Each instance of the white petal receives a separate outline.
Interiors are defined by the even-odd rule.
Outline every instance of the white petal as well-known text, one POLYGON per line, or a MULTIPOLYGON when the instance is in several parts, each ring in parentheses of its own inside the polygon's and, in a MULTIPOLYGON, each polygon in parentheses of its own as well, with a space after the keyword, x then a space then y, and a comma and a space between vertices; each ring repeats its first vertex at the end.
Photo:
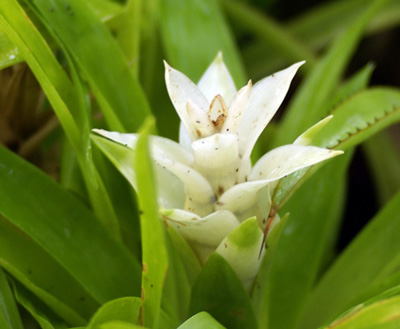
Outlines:
POLYGON ((128 147, 132 149, 136 149, 136 144, 139 137, 139 135, 133 133, 129 134, 125 133, 114 132, 101 129, 93 129, 92 131, 106 138, 128 147))
POLYGON ((249 182, 242 183, 234 186, 223 194, 216 203, 216 209, 226 209, 232 212, 241 220, 247 216, 250 209, 255 209, 257 203, 259 190, 277 180, 291 173, 303 168, 317 163, 343 153, 342 151, 335 151, 311 146, 285 145, 271 151, 262 157, 255 165, 249 177, 249 182))
MULTIPOLYGON (((114 164, 117 168, 137 191, 136 173, 134 169, 135 146, 135 142, 138 136, 134 134, 113 134, 105 131, 101 131, 103 137, 111 136, 116 137, 120 141, 124 141, 132 147, 132 149, 110 139, 103 138, 98 136, 92 136, 93 140, 114 164)), ((164 207, 172 208, 179 207, 183 207, 185 199, 183 183, 173 174, 166 169, 156 164, 153 168, 154 168, 156 184, 157 184, 157 198, 159 203, 164 207)))
POLYGON ((308 129, 296 139, 293 143, 293 144, 300 145, 306 145, 304 146, 310 145, 310 144, 314 138, 333 117, 333 115, 330 115, 320 121, 308 129))
POLYGON ((215 195, 211 186, 208 182, 202 175, 192 168, 178 162, 165 158, 154 157, 154 159, 159 166, 166 169, 180 179, 184 185, 185 189, 185 204, 184 206, 186 210, 196 213, 201 216, 207 215, 213 211, 213 205, 215 201, 215 195))
POLYGON ((192 141, 185 127, 181 120, 179 128, 179 144, 187 150, 187 151, 192 152, 192 150, 191 145, 192 141))
MULTIPOLYGON (((218 253, 225 258, 242 282, 246 290, 250 290, 255 277, 257 274, 263 258, 258 256, 262 243, 263 237, 263 233, 259 227, 256 218, 250 218, 244 222, 223 240, 217 249, 218 253)), ((263 254, 265 249, 263 247, 263 254)))
MULTIPOLYGON (((150 136, 149 141, 152 157, 161 157, 170 159, 184 164, 188 166, 193 166, 193 155, 184 148, 179 144, 169 139, 157 136, 150 136)), ((120 144, 124 145, 132 149, 136 149, 136 145, 139 135, 134 133, 130 134, 124 133, 112 132, 100 129, 93 129, 93 131, 100 135, 120 144)))
POLYGON ((289 88, 291 81, 297 70, 304 62, 295 64, 284 70, 276 73, 256 83, 253 87, 248 106, 245 112, 237 130, 239 137, 239 152, 243 158, 249 157, 256 141, 261 133, 279 108, 289 88))
POLYGON ((235 96, 228 110, 228 114, 226 119, 222 127, 221 132, 225 132, 232 133, 236 132, 239 124, 242 118, 243 114, 246 110, 251 93, 252 85, 251 79, 247 85, 240 89, 235 96))
POLYGON ((234 84, 233 80, 222 58, 221 51, 212 63, 208 68, 200 80, 198 84, 199 88, 206 97, 210 104, 212 100, 217 94, 220 94, 228 105, 230 104, 236 92, 236 88, 234 84))
POLYGON ((157 190, 157 200, 160 207, 167 208, 183 208, 185 201, 185 191, 183 182, 177 177, 168 170, 156 162, 154 166, 155 178, 157 190))
POLYGON ((236 217, 241 221, 248 218, 249 216, 253 216, 256 214, 254 212, 256 208, 258 199, 257 196, 258 191, 264 187, 272 181, 268 180, 259 180, 261 181, 248 182, 242 183, 234 186, 223 194, 216 203, 216 210, 221 210, 223 209, 228 210, 235 214, 236 217))
POLYGON ((249 176, 249 180, 253 181, 266 179, 271 180, 275 180, 281 178, 298 170, 315 164, 343 153, 342 151, 337 151, 311 146, 294 145, 290 144, 291 145, 285 145, 272 150, 258 160, 249 176))
POLYGON ((174 225, 182 235, 191 245, 196 252, 204 264, 208 257, 214 251, 225 237, 237 227, 239 226, 239 223, 235 216, 230 212, 225 210, 215 212, 203 218, 190 212, 179 209, 174 209, 172 210, 161 210, 161 214, 164 219, 168 220, 170 224, 174 225))
MULTIPOLYGON (((126 146, 104 137, 103 132, 108 133, 105 131, 101 131, 102 137, 96 135, 92 135, 92 139, 95 143, 101 150, 110 160, 129 182, 134 188, 137 192, 137 186, 136 173, 134 169, 134 163, 135 151, 126 146)), ((97 128, 94 132, 101 134, 97 128)))
POLYGON ((196 132, 197 138, 203 138, 211 135, 215 133, 216 131, 214 124, 210 120, 209 115, 201 109, 194 103, 190 100, 188 100, 187 105, 187 110, 189 115, 191 119, 196 132))
POLYGON ((240 162, 236 135, 232 134, 215 134, 209 137, 197 140, 192 143, 192 147, 194 152, 194 168, 202 174, 210 183, 214 191, 218 195, 220 195, 235 184, 239 170, 240 162))
POLYGON ((186 76, 182 73, 172 68, 164 60, 165 66, 165 77, 167 89, 171 100, 191 139, 193 140, 197 139, 197 134, 185 106, 190 98, 200 108, 206 113, 207 113, 209 107, 209 103, 198 87, 186 76))

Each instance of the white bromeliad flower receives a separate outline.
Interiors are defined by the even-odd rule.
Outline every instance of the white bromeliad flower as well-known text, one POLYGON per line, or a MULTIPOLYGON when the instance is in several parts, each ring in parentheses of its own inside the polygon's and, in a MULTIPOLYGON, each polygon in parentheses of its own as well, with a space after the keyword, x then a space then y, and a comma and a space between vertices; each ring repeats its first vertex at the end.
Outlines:
MULTIPOLYGON (((258 82, 253 87, 251 81, 238 92, 220 53, 196 85, 182 73, 165 64, 165 79, 170 98, 181 120, 180 144, 165 138, 152 136, 150 140, 151 152, 155 165, 159 207, 161 216, 175 226, 204 263, 212 252, 216 251, 225 257, 245 284, 249 285, 256 273, 260 263, 258 252, 261 245, 265 223, 270 209, 269 188, 280 179, 293 172, 335 156, 343 152, 309 146, 310 139, 330 118, 323 120, 300 136, 293 144, 281 146, 267 153, 252 167, 249 157, 258 138, 283 101, 293 77, 303 62, 295 64, 258 82)), ((96 137, 96 142, 136 189, 136 180, 131 161, 115 155, 96 137)), ((135 150, 138 134, 124 134, 95 129, 96 133, 135 150)))

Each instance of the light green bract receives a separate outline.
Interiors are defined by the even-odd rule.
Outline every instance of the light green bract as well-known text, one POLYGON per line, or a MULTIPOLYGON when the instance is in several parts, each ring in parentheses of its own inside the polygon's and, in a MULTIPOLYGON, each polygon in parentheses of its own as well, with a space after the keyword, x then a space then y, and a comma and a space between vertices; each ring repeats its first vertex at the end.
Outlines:
MULTIPOLYGON (((179 144, 166 138, 151 136, 150 145, 156 175, 160 215, 177 229, 190 245, 204 264, 210 254, 217 250, 231 265, 246 286, 251 282, 258 270, 260 263, 259 254, 264 228, 270 209, 270 190, 278 180, 298 170, 315 164, 343 153, 308 145, 314 135, 329 121, 329 117, 321 121, 301 135, 293 144, 281 146, 265 154, 252 168, 249 156, 258 138, 281 104, 297 70, 304 62, 297 63, 258 82, 253 87, 251 81, 237 92, 231 76, 219 54, 196 85, 186 76, 165 63, 165 73, 166 85, 172 102, 181 120, 179 144), (243 234, 236 230, 249 231, 249 241, 243 242, 243 234), (244 222, 252 217, 249 223, 244 222)), ((93 138, 136 189, 136 179, 132 161, 123 149, 113 151, 104 139, 93 138)), ((135 151, 138 134, 124 134, 95 129, 96 133, 135 151)))

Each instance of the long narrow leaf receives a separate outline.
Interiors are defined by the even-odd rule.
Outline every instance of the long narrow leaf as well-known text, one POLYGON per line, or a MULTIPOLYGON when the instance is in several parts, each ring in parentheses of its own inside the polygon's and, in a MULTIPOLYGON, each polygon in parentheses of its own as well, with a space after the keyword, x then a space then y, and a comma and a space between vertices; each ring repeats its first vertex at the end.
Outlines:
POLYGON ((55 314, 51 312, 48 307, 39 300, 34 297, 30 292, 16 282, 14 282, 14 292, 18 301, 32 316, 38 323, 42 329, 68 329, 67 325, 59 318, 55 314))
POLYGON ((400 305, 399 288, 398 286, 389 290, 362 303, 347 311, 336 319, 329 325, 319 329, 328 329, 332 328, 339 329, 355 329, 359 328, 368 329, 397 329, 400 325, 400 305))
POLYGON ((85 75, 94 93, 102 107, 105 116, 111 129, 120 131, 137 130, 150 110, 145 97, 138 82, 129 68, 127 60, 118 45, 92 8, 86 1, 73 0, 69 1, 55 1, 49 0, 39 1, 33 0, 33 2, 49 25, 62 41, 85 75), (75 26, 67 30, 65 26, 75 26), (97 59, 93 60, 94 53, 97 59))
POLYGON ((164 239, 164 234, 158 212, 158 208, 154 177, 148 144, 148 135, 151 127, 148 121, 144 131, 138 140, 134 164, 136 169, 139 205, 141 214, 140 218, 142 239, 142 295, 141 293, 142 302, 139 320, 139 324, 151 327, 158 322, 160 314, 160 307, 164 281, 168 264, 168 261, 164 239))
POLYGON ((192 297, 190 309, 191 314, 195 314, 204 311, 209 313, 219 322, 226 327, 234 329, 237 328, 258 328, 257 322, 255 316, 250 300, 239 279, 224 258, 215 252, 209 258, 198 278, 192 290, 192 297))
POLYGON ((324 117, 329 109, 326 105, 332 92, 337 85, 361 37, 365 27, 368 22, 382 5, 387 1, 385 0, 375 0, 366 10, 348 29, 344 34, 333 46, 307 78, 286 112, 279 131, 275 141, 275 145, 280 145, 293 142, 295 138, 323 117, 324 117))
POLYGON ((245 29, 252 32, 256 36, 270 49, 277 51, 282 57, 286 57, 291 62, 298 62, 304 60, 308 61, 308 69, 311 69, 315 63, 315 55, 310 50, 297 40, 282 26, 275 22, 269 17, 261 15, 260 12, 248 6, 243 2, 235 0, 224 0, 222 2, 225 9, 230 16, 234 20, 245 29))
POLYGON ((0 267, 0 318, 4 319, 6 325, 5 329, 23 329, 23 327, 19 313, 13 296, 6 277, 2 269, 0 267))
POLYGON ((380 204, 383 205, 392 198, 399 189, 400 191, 400 176, 398 175, 400 166, 400 156, 394 140, 388 132, 384 131, 369 139, 364 143, 362 145, 363 152, 366 157, 373 178, 376 191, 380 204), (381 169, 385 167, 385 171, 381 169))
POLYGON ((92 297, 73 277, 30 238, 5 219, 2 218, 0 222, 0 265, 11 275, 52 309, 59 317, 72 324, 79 324, 85 322, 99 306, 99 303, 95 302, 92 297), (58 282, 63 282, 62 286, 58 282))
POLYGON ((360 297, 373 284, 385 279, 390 273, 397 273, 400 265, 400 258, 398 252, 400 248, 400 194, 398 193, 384 209, 377 215, 351 244, 329 270, 316 288, 307 307, 307 312, 303 322, 303 328, 311 328, 331 320, 340 313, 362 301, 360 297))
MULTIPOLYGON (((10 39, 17 45, 42 87, 50 101, 78 158, 94 207, 99 218, 118 236, 119 232, 118 224, 107 194, 91 160, 90 146, 88 137, 87 120, 77 120, 77 118, 84 119, 86 114, 81 105, 79 85, 75 88, 66 73, 59 64, 48 45, 22 9, 15 0, 0 3, 0 27, 4 29, 10 39), (82 127, 78 126, 79 122, 84 123, 82 127)), ((73 69, 72 76, 77 77, 73 69)))
POLYGON ((44 174, 6 149, 0 148, 0 196, 0 213, 33 239, 56 260, 71 273, 71 274, 98 302, 102 303, 111 299, 129 294, 138 296, 140 271, 136 262, 122 246, 118 244, 96 219, 93 214, 76 199, 44 174))

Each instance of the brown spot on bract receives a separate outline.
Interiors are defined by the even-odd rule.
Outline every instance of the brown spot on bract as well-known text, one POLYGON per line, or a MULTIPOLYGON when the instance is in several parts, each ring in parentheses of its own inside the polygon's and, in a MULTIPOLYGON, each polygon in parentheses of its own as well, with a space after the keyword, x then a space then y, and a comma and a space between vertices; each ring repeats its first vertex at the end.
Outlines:
POLYGON ((142 271, 145 275, 147 273, 148 267, 147 269, 147 264, 145 263, 143 263, 143 267, 142 271))
POLYGON ((225 102, 221 95, 216 95, 212 101, 208 112, 208 116, 210 120, 217 129, 221 128, 224 122, 228 112, 226 103, 225 102))
POLYGON ((224 188, 222 186, 218 186, 218 194, 221 195, 224 193, 224 188))
POLYGON ((197 129, 196 128, 196 133, 198 137, 202 137, 202 136, 201 132, 197 129))

